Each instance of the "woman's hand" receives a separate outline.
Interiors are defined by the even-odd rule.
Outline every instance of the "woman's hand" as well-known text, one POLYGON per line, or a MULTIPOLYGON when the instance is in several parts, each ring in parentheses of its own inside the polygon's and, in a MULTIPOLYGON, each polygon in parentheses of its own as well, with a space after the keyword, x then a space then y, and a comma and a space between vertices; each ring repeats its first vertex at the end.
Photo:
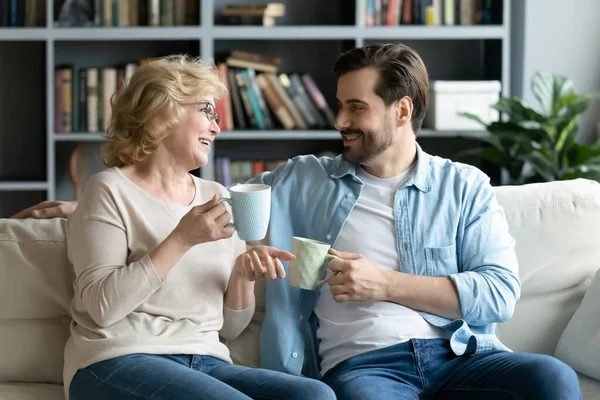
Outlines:
POLYGON ((234 273, 250 281, 254 281, 263 278, 272 279, 285 278, 286 274, 282 264, 280 260, 290 261, 296 258, 294 254, 273 247, 260 245, 253 248, 243 253, 236 259, 234 267, 234 273))
POLYGON ((233 227, 227 225, 232 217, 223 204, 218 204, 216 194, 213 198, 206 203, 192 208, 181 220, 173 232, 172 235, 185 246, 190 248, 198 244, 215 241, 231 237, 234 232, 233 227))

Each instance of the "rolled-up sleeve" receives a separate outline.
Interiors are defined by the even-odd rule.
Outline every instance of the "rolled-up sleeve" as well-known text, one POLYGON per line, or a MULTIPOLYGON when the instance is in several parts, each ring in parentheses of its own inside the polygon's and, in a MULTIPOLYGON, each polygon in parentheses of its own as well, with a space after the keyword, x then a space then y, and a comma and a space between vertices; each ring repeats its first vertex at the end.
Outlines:
POLYGON ((512 317, 516 303, 520 296, 520 282, 518 276, 518 262, 514 247, 515 241, 509 232, 509 228, 503 209, 498 202, 492 187, 487 179, 481 177, 471 192, 463 212, 462 235, 459 258, 459 273, 450 275, 459 295, 463 320, 472 326, 480 326, 507 321, 512 317))

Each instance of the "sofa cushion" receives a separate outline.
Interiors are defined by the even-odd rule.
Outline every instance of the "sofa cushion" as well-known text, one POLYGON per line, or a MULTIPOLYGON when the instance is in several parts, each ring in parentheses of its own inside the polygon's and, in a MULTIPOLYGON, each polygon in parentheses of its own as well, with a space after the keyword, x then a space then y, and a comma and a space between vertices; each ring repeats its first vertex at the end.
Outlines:
POLYGON ((68 262, 65 241, 65 220, 60 219, 38 220, 33 219, 21 220, 2 219, 0 223, 0 352, 0 382, 9 381, 62 383, 63 355, 64 346, 69 335, 70 309, 72 294, 73 269, 68 262))
POLYGON ((5 400, 64 400, 65 396, 62 385, 52 384, 19 383, 0 383, 0 399, 5 400))
POLYGON ((584 400, 600 400, 600 381, 594 379, 586 376, 582 374, 578 374, 579 381, 584 400))
POLYGON ((597 272, 593 280, 582 301, 581 305, 568 324, 561 337, 557 346, 555 356, 572 366, 575 370, 586 375, 600 380, 600 272, 597 272))
POLYGON ((513 318, 506 323, 498 325, 497 334, 506 345, 516 351, 528 351, 553 354, 561 334, 579 305, 587 287, 599 266, 600 254, 597 231, 600 224, 600 184, 594 181, 578 179, 574 180, 516 186, 503 186, 495 189, 499 202, 504 208, 511 233, 516 241, 516 250, 519 262, 519 274, 522 284, 522 294, 517 304, 513 318))

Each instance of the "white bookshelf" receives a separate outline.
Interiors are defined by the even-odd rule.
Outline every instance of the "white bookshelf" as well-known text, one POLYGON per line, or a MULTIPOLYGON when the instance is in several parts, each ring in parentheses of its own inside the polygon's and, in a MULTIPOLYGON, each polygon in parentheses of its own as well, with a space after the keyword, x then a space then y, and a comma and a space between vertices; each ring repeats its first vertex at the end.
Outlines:
POLYGON ((0 190, 5 191, 44 191, 48 190, 48 182, 24 181, 13 181, 9 182, 0 182, 0 190))
MULTIPOLYGON (((264 49, 272 55, 283 53, 284 62, 281 71, 292 68, 298 63, 298 71, 302 72, 313 63, 322 74, 314 79, 326 95, 330 107, 335 108, 335 84, 333 76, 327 78, 333 62, 341 51, 371 42, 404 42, 416 48, 423 57, 433 79, 462 79, 475 75, 475 79, 483 79, 485 67, 481 63, 482 48, 492 42, 496 56, 491 69, 495 71, 490 79, 497 79, 502 82, 503 94, 507 95, 510 87, 510 0, 503 0, 503 25, 471 26, 430 26, 365 27, 360 24, 359 0, 355 0, 356 9, 354 25, 295 25, 268 27, 244 26, 221 26, 214 23, 215 8, 229 1, 223 0, 200 0, 200 17, 197 26, 105 28, 101 27, 78 28, 54 27, 53 0, 47 0, 46 27, 36 28, 0 28, 0 72, 3 62, 2 49, 32 43, 43 51, 45 65, 33 67, 43 69, 46 86, 38 89, 45 96, 43 120, 44 132, 29 132, 28 135, 40 135, 31 142, 44 147, 45 161, 44 169, 30 179, 2 180, 2 164, 0 159, 0 219, 4 216, 2 196, 10 192, 43 192, 42 197, 49 200, 65 198, 58 192, 65 174, 60 171, 66 167, 59 156, 77 143, 95 147, 104 139, 101 134, 84 132, 54 133, 54 67, 68 60, 85 68, 106 53, 108 58, 107 64, 119 61, 133 50, 163 46, 159 53, 167 53, 170 47, 175 52, 187 49, 211 60, 217 51, 233 47, 255 51, 264 49), (438 50, 449 47, 442 57, 456 57, 435 59, 438 50), (445 70, 441 69, 450 59, 454 65, 445 70), (461 60, 474 51, 473 60, 461 60)), ((214 179, 213 160, 221 147, 230 151, 244 151, 244 142, 256 141, 267 147, 270 141, 286 141, 292 151, 298 142, 314 143, 314 148, 337 141, 340 137, 338 132, 326 130, 306 131, 249 131, 224 131, 218 137, 211 152, 213 158, 201 172, 203 178, 214 179)), ((459 133, 422 129, 418 138, 450 140, 459 133)), ((0 107, 2 103, 3 78, 0 74, 0 107)), ((350 0, 337 0, 337 4, 346 7, 350 0)), ((5 133, 0 125, 0 139, 5 133)), ((306 13, 311 13, 312 8, 307 6, 306 13)), ((0 111, 0 123, 4 120, 0 111)), ((147 54, 152 58, 158 54, 147 54)))

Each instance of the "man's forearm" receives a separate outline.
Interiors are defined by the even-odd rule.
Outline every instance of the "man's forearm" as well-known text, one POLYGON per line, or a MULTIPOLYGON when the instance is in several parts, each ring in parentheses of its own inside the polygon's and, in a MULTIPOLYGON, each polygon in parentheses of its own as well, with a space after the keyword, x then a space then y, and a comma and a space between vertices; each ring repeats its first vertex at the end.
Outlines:
POLYGON ((461 319, 462 315, 459 296, 457 290, 450 278, 446 277, 433 277, 407 274, 394 271, 386 271, 387 276, 384 295, 386 300, 392 302, 408 307, 417 311, 423 311, 432 314, 451 319, 461 319))

